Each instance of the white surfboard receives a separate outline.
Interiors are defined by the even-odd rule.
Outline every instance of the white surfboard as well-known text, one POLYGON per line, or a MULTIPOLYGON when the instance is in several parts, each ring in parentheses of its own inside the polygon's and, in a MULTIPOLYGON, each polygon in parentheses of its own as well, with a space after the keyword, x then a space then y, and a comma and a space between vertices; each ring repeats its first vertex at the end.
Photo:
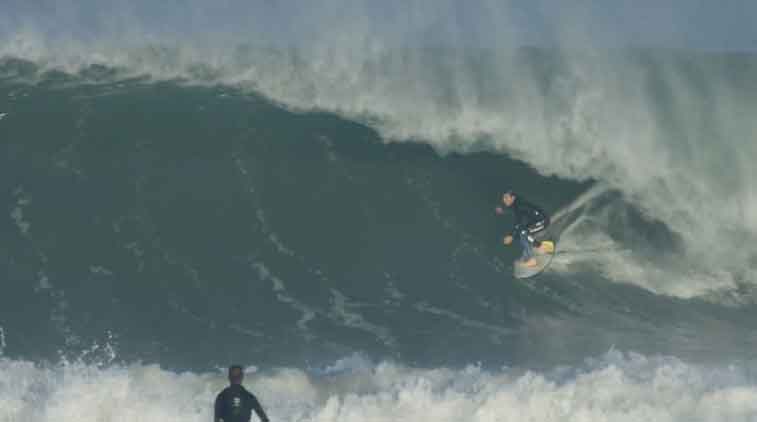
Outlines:
POLYGON ((513 273, 514 277, 520 279, 533 277, 544 271, 550 264, 555 254, 556 249, 549 253, 543 253, 534 248, 534 257, 537 263, 535 266, 531 267, 526 266, 521 263, 520 259, 516 260, 513 265, 513 273))

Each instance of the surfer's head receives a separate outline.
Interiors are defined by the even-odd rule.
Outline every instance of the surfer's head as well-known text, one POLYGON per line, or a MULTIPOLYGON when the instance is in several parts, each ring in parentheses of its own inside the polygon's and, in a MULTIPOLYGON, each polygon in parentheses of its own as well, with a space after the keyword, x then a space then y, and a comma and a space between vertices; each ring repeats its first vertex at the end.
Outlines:
POLYGON ((228 379, 231 384, 241 384, 243 380, 244 376, 244 371, 241 365, 231 365, 228 370, 228 379))
POLYGON ((504 206, 510 207, 514 203, 516 196, 516 195, 513 191, 509 190, 504 193, 502 197, 502 202, 506 205, 504 206))

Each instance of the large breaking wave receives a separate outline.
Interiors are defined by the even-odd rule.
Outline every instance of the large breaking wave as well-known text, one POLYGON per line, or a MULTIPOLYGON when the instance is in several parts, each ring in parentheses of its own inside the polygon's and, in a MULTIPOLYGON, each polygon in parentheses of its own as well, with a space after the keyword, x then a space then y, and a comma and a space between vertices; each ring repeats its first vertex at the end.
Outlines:
POLYGON ((614 280, 635 283, 659 293, 690 297, 755 285, 754 254, 748 247, 757 233, 757 193, 753 163, 757 157, 754 81, 757 60, 748 54, 695 52, 671 49, 622 49, 604 45, 577 28, 590 19, 590 9, 574 8, 557 15, 544 12, 537 21, 547 30, 549 48, 523 48, 537 38, 522 22, 522 15, 534 12, 514 2, 502 5, 485 3, 482 10, 461 10, 452 3, 439 5, 422 2, 376 10, 370 4, 331 2, 318 9, 301 4, 291 9, 254 2, 232 16, 233 4, 215 8, 193 3, 176 16, 139 2, 116 6, 112 14, 99 5, 67 5, 45 19, 23 8, 5 19, 0 56, 30 60, 45 69, 60 69, 74 73, 99 65, 114 69, 119 78, 138 75, 158 79, 182 79, 196 83, 223 83, 246 87, 297 111, 326 110, 371 124, 388 140, 414 140, 429 143, 441 152, 497 151, 526 162, 541 173, 576 180, 596 180, 620 194, 618 201, 581 222, 594 224, 587 230, 575 230, 573 244, 606 245, 625 252, 592 257, 588 263, 614 280), (635 235, 623 218, 625 206, 634 208, 672 233, 676 240, 653 247, 647 239, 629 246, 617 238, 635 235), (273 15, 286 24, 272 25, 273 15))

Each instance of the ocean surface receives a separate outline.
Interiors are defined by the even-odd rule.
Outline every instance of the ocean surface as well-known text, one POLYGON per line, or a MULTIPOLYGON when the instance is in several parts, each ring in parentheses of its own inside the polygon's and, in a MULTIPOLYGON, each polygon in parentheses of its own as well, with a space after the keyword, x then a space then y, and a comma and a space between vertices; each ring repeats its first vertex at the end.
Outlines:
POLYGON ((239 45, 208 55, 170 45, 71 52, 13 38, 0 49, 0 421, 207 421, 229 363, 247 366, 247 383, 274 421, 756 421, 757 413, 757 222, 757 55, 657 49, 598 50, 405 48, 399 49, 305 50, 239 45), (514 189, 552 214, 559 252, 548 272, 530 280, 513 280, 512 263, 520 251, 501 245, 512 219, 495 215, 494 208, 505 189, 514 189))

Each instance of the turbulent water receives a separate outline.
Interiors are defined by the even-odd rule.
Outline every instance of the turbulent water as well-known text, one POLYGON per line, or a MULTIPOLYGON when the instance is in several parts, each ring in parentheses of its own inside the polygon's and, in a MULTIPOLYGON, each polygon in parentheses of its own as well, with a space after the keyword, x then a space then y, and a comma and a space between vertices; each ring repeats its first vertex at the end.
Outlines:
POLYGON ((211 49, 177 43, 115 46, 113 40, 59 44, 16 32, 0 42, 0 185, 5 218, 0 219, 0 421, 210 421, 212 399, 225 383, 222 369, 233 362, 248 366, 247 385, 256 393, 274 421, 746 421, 757 420, 757 307, 757 253, 757 192, 754 162, 757 157, 757 55, 658 49, 458 48, 394 47, 368 42, 290 48, 239 43, 211 49), (500 244, 511 220, 493 214, 500 192, 511 187, 552 213, 559 252, 548 272, 527 281, 512 279, 512 263, 520 251, 500 244))

